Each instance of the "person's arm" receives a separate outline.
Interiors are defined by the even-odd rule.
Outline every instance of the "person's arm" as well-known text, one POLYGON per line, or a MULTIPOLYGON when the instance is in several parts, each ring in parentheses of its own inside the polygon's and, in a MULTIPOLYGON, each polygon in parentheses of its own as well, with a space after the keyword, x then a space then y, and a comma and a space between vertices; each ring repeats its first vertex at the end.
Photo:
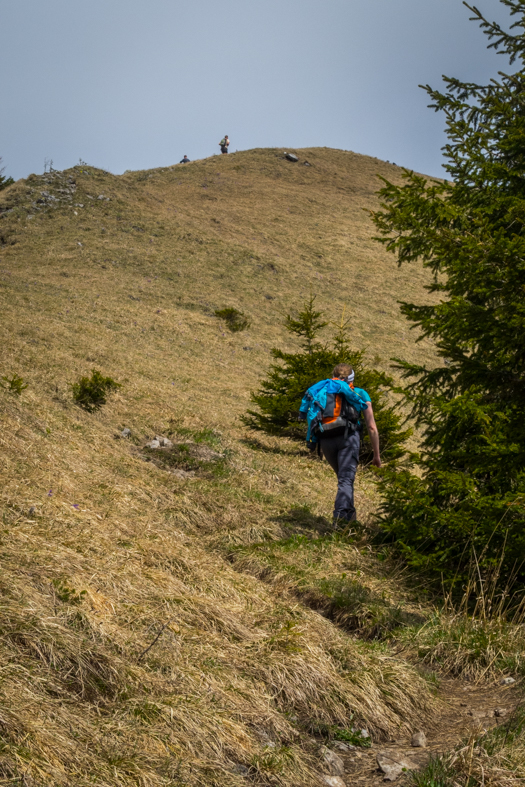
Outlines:
POLYGON ((372 408, 372 404, 369 400, 367 403, 367 408, 363 412, 365 421, 372 446, 373 452, 373 457, 372 464, 377 467, 381 467, 379 436, 372 408))

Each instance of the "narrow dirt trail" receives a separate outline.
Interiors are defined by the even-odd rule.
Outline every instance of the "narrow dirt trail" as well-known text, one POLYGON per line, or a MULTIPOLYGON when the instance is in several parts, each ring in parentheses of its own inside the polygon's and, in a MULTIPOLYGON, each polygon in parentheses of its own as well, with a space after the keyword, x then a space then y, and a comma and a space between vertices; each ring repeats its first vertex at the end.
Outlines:
MULTIPOLYGON (((452 679, 442 679, 438 695, 443 701, 443 710, 430 730, 423 730, 428 741, 425 748, 416 748, 411 745, 410 737, 400 737, 387 742, 375 743, 368 749, 357 749, 345 751, 340 743, 335 742, 330 746, 344 761, 345 774, 342 778, 342 783, 348 786, 357 784, 366 787, 382 784, 385 780, 385 774, 378 768, 377 757, 382 752, 387 752, 393 761, 408 759, 420 768, 425 766, 431 756, 449 752, 472 733, 478 734, 506 721, 512 713, 521 697, 516 684, 511 686, 491 685, 475 685, 452 679)), ((395 781, 401 785, 406 781, 406 776, 402 773, 395 781)))

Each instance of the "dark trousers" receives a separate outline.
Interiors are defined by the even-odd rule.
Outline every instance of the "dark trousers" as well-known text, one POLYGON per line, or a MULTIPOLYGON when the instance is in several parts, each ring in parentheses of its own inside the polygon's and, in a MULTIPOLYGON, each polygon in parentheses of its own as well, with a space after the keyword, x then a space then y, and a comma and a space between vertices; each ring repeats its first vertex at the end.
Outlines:
POLYGON ((354 503, 354 481, 359 460, 360 438, 359 432, 347 436, 345 440, 344 435, 332 437, 321 437, 321 447, 324 456, 338 477, 338 489, 334 506, 334 523, 338 521, 353 521, 357 518, 354 503))

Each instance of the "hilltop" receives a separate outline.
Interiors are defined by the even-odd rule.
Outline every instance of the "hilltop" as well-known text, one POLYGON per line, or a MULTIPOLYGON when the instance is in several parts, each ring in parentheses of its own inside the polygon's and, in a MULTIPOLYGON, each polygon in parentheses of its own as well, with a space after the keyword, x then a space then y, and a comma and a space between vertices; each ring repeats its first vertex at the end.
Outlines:
MULTIPOLYGON (((388 634, 399 627, 417 631, 433 614, 423 591, 407 584, 387 553, 375 555, 364 534, 347 538, 331 534, 329 524, 335 482, 325 465, 311 460, 297 443, 250 434, 239 421, 269 364, 271 347, 296 349, 282 322, 313 291, 331 320, 350 315, 356 349, 365 348, 370 364, 389 371, 392 356, 431 364, 434 350, 429 341, 416 342, 398 308, 398 299, 426 299, 427 274, 417 267, 400 268, 376 241, 368 211, 377 207, 378 175, 399 181, 399 167, 347 151, 301 149, 297 165, 285 160, 282 150, 260 149, 117 177, 87 165, 20 180, 0 194, 0 288, 3 354, 0 376, 20 375, 28 386, 19 397, 1 390, 3 523, 0 539, 0 665, 0 784, 38 785, 257 785, 314 786, 336 769, 319 743, 335 736, 363 744, 358 731, 365 727, 375 744, 434 728, 445 701, 435 690, 435 677, 388 645, 388 634), (122 385, 100 412, 89 414, 73 403, 70 385, 96 367, 122 385), (233 335, 214 313, 225 306, 242 310, 251 321, 249 329, 233 335), (162 453, 145 446, 157 434, 174 444, 162 453)), ((365 522, 377 506, 373 478, 360 473, 357 502, 365 522)), ((491 656, 483 676, 495 678, 507 667, 491 656)), ((461 677, 464 665, 457 663, 448 672, 461 677)), ((368 763, 362 779, 372 780, 368 763)))

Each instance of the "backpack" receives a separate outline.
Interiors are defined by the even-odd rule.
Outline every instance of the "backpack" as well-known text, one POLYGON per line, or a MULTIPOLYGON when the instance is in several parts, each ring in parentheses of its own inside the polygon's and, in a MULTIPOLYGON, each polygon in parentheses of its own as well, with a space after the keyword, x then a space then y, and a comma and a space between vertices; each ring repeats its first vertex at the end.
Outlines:
POLYGON ((336 379, 325 379, 310 387, 306 392, 301 403, 299 414, 300 420, 307 420, 308 428, 306 439, 308 443, 317 443, 322 434, 333 436, 343 434, 347 436, 358 431, 359 415, 361 411, 367 409, 367 404, 350 387, 346 382, 336 379))

